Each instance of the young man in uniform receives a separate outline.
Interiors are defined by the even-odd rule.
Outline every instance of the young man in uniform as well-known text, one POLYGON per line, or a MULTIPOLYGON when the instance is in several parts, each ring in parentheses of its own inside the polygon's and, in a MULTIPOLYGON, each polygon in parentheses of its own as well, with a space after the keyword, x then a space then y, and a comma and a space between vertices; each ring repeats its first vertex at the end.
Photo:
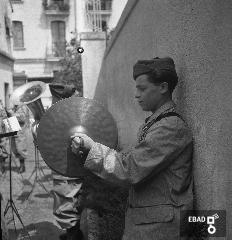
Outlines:
POLYGON ((180 238, 180 211, 192 209, 193 196, 192 189, 192 158, 193 146, 192 135, 185 122, 180 115, 176 113, 174 102, 172 100, 172 93, 177 84, 178 80, 175 68, 174 61, 168 57, 166 58, 155 58, 151 60, 143 60, 139 61, 134 65, 133 74, 136 86, 136 99, 143 110, 152 112, 151 116, 147 118, 139 130, 137 144, 131 149, 127 151, 118 152, 94 141, 86 135, 81 133, 75 133, 72 137, 72 151, 78 155, 81 150, 89 153, 83 166, 107 181, 118 183, 123 185, 127 184, 130 187, 129 192, 128 207, 126 212, 125 225, 123 240, 171 240, 188 239, 187 237, 180 238))

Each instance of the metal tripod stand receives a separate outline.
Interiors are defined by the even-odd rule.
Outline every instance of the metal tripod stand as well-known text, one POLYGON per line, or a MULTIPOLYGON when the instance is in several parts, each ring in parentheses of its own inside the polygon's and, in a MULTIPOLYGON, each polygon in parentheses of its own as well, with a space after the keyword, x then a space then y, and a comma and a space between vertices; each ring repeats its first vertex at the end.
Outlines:
POLYGON ((35 188, 35 187, 37 183, 49 194, 50 194, 49 192, 44 185, 41 180, 41 177, 45 176, 45 174, 42 167, 40 163, 39 154, 38 146, 37 145, 35 141, 34 139, 34 151, 35 155, 34 156, 35 166, 29 178, 28 177, 28 181, 33 177, 31 176, 35 175, 34 181, 32 187, 32 188, 27 197, 27 200, 32 193, 35 188))
POLYGON ((12 172, 11 168, 12 160, 12 151, 11 147, 12 141, 12 136, 10 136, 9 139, 10 147, 9 164, 10 182, 10 198, 7 202, 4 212, 4 216, 6 216, 7 212, 11 209, 12 215, 12 219, 14 223, 14 225, 16 236, 17 234, 15 220, 14 213, 20 222, 23 228, 23 230, 29 238, 30 239, 31 239, 29 233, 27 232, 25 227, 20 216, 16 207, 13 200, 12 193, 12 172))

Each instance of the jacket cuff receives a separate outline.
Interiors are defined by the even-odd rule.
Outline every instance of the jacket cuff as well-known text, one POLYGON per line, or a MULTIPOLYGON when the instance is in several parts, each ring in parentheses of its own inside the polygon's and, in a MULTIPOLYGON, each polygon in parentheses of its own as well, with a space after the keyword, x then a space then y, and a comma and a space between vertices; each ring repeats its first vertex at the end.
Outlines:
POLYGON ((103 157, 101 145, 102 144, 95 142, 92 146, 88 154, 85 162, 84 167, 93 172, 100 173, 103 167, 103 161, 104 155, 103 157))

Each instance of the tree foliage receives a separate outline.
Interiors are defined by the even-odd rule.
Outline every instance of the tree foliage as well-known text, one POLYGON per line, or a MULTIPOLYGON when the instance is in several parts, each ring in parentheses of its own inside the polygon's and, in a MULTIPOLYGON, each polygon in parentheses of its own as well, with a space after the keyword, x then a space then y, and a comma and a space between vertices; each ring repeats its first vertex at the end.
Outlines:
POLYGON ((54 72, 54 79, 52 83, 58 83, 66 85, 74 85, 79 92, 83 95, 82 71, 81 58, 81 54, 77 51, 80 46, 79 42, 74 38, 70 41, 70 42, 66 44, 66 53, 64 57, 59 62, 61 67, 59 71, 54 72))

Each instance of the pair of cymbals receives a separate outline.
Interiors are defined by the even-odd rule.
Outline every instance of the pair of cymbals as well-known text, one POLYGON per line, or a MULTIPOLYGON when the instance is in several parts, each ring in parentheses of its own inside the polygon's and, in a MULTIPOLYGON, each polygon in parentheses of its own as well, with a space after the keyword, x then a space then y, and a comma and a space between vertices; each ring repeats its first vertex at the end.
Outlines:
POLYGON ((45 112, 40 121, 37 134, 37 143, 42 157, 50 168, 62 175, 70 177, 83 177, 86 175, 86 171, 83 167, 83 163, 86 157, 87 156, 75 155, 71 150, 71 136, 77 132, 85 133, 95 141, 103 144, 111 148, 115 148, 117 146, 118 136, 118 132, 116 124, 111 114, 100 104, 94 100, 81 97, 74 96, 60 101, 53 105, 45 112))

